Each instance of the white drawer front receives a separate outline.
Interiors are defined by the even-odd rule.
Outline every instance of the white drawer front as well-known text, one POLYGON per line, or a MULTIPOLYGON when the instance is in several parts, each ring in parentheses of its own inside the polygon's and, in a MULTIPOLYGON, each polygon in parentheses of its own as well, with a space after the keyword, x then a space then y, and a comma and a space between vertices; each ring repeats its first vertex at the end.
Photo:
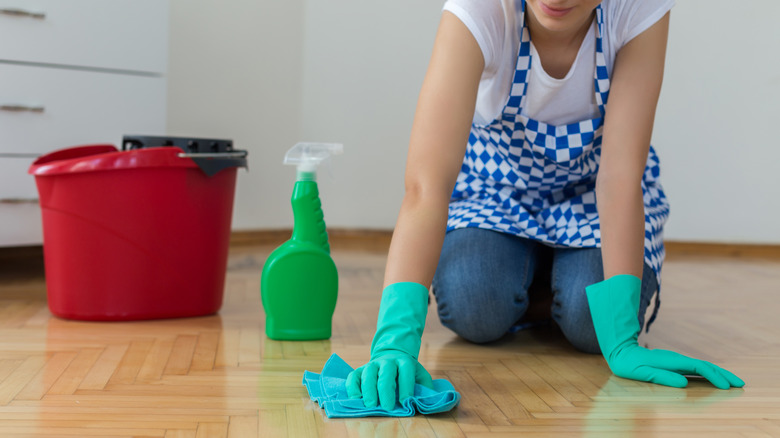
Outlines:
POLYGON ((34 181, 34 176, 28 174, 27 172, 34 159, 12 158, 0 157, 0 203, 4 200, 29 200, 38 199, 37 190, 34 181))
MULTIPOLYGON (((166 80, 161 77, 152 77, 0 64, 0 107, 18 105, 44 108, 41 112, 0 110, 0 153, 33 153, 40 154, 76 145, 99 143, 110 143, 120 146, 122 134, 164 135, 166 126, 166 80)), ((32 178, 18 179, 21 158, 1 158, 0 171, 8 176, 3 177, 0 186, 0 199, 17 198, 27 198, 34 190, 32 178)))
POLYGON ((0 242, 0 246, 14 246, 39 245, 43 242, 42 233, 42 221, 40 208, 38 204, 10 204, 0 203, 0 242))
POLYGON ((166 70, 167 59, 169 9, 168 0, 0 0, 0 9, 18 10, 44 15, 41 19, 30 16, 0 13, 0 60, 56 64, 162 73, 166 70))

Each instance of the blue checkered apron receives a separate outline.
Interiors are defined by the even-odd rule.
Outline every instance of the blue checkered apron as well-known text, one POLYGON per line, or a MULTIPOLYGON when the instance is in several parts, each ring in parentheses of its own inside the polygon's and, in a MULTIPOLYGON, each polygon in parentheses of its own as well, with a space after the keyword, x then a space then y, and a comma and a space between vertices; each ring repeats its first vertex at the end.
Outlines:
MULTIPOLYGON (((523 1, 522 28, 517 65, 510 94, 501 115, 491 123, 484 125, 472 124, 465 156, 450 202, 447 230, 469 227, 489 229, 527 238, 556 247, 601 247, 599 220, 596 204, 595 186, 601 151, 603 123, 610 84, 602 43, 603 16, 601 5, 597 7, 596 69, 594 75, 595 96, 602 117, 565 125, 555 126, 532 119, 522 114, 531 62, 530 33, 525 25, 523 1)), ((659 162, 655 151, 651 146, 642 182, 645 216, 644 260, 655 272, 659 282, 664 253, 662 229, 669 213, 669 206, 659 181, 659 162)))

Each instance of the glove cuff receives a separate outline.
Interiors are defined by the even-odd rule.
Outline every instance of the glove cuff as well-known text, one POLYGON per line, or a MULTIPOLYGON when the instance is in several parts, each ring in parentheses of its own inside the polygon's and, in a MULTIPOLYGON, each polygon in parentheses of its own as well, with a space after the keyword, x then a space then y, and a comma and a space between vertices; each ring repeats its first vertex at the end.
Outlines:
POLYGON ((586 293, 597 338, 603 355, 610 362, 616 353, 625 345, 629 343, 636 343, 640 329, 638 318, 639 301, 641 288, 641 279, 632 275, 616 275, 607 280, 586 287, 586 293))
POLYGON ((418 358, 427 313, 428 301, 428 289, 419 283, 407 282, 389 284, 383 291, 377 323, 377 330, 372 342, 371 351, 371 359, 376 358, 387 352, 403 352, 416 359, 418 358))

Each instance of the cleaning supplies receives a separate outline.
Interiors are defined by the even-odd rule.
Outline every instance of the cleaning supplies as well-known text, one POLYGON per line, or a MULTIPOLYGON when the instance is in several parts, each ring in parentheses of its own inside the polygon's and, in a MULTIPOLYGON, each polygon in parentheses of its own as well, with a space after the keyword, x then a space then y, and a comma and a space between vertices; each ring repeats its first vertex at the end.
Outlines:
POLYGON ((344 360, 334 353, 328 360, 320 373, 304 371, 303 384, 306 388, 312 401, 316 402, 329 418, 384 417, 406 417, 413 416, 417 413, 427 415, 450 411, 458 404, 461 396, 447 379, 433 379, 430 386, 415 384, 411 395, 389 410, 376 406, 372 408, 366 407, 363 399, 356 399, 349 396, 346 381, 347 377, 353 370, 344 360))
POLYGON ((337 302, 338 280, 337 269, 330 255, 330 248, 316 180, 316 171, 319 164, 331 155, 343 153, 342 144, 318 143, 298 143, 288 151, 284 159, 284 164, 297 166, 297 178, 291 198, 294 220, 292 238, 274 250, 265 262, 261 279, 261 297, 266 316, 266 333, 269 338, 277 340, 318 340, 331 338, 332 316, 337 302))

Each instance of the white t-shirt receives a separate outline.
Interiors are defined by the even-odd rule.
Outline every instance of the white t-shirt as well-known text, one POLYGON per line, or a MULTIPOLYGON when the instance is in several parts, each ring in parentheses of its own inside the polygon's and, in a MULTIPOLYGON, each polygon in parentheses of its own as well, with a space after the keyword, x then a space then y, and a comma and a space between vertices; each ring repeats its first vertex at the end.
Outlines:
MULTIPOLYGON (((521 15, 521 0, 447 0, 443 9, 452 13, 464 23, 475 38, 483 53, 485 66, 480 82, 473 122, 480 125, 489 124, 499 116, 507 100, 516 66, 519 47, 519 35, 522 28, 521 15)), ((593 79, 595 68, 596 25, 595 19, 568 74, 562 80, 551 77, 544 70, 532 42, 531 52, 533 61, 529 78, 523 114, 536 120, 555 125, 566 124, 601 116, 595 100, 593 79)), ((611 74, 617 52, 629 41, 649 28, 666 14, 674 4, 674 0, 602 0, 604 22, 602 38, 608 73, 611 74)))

